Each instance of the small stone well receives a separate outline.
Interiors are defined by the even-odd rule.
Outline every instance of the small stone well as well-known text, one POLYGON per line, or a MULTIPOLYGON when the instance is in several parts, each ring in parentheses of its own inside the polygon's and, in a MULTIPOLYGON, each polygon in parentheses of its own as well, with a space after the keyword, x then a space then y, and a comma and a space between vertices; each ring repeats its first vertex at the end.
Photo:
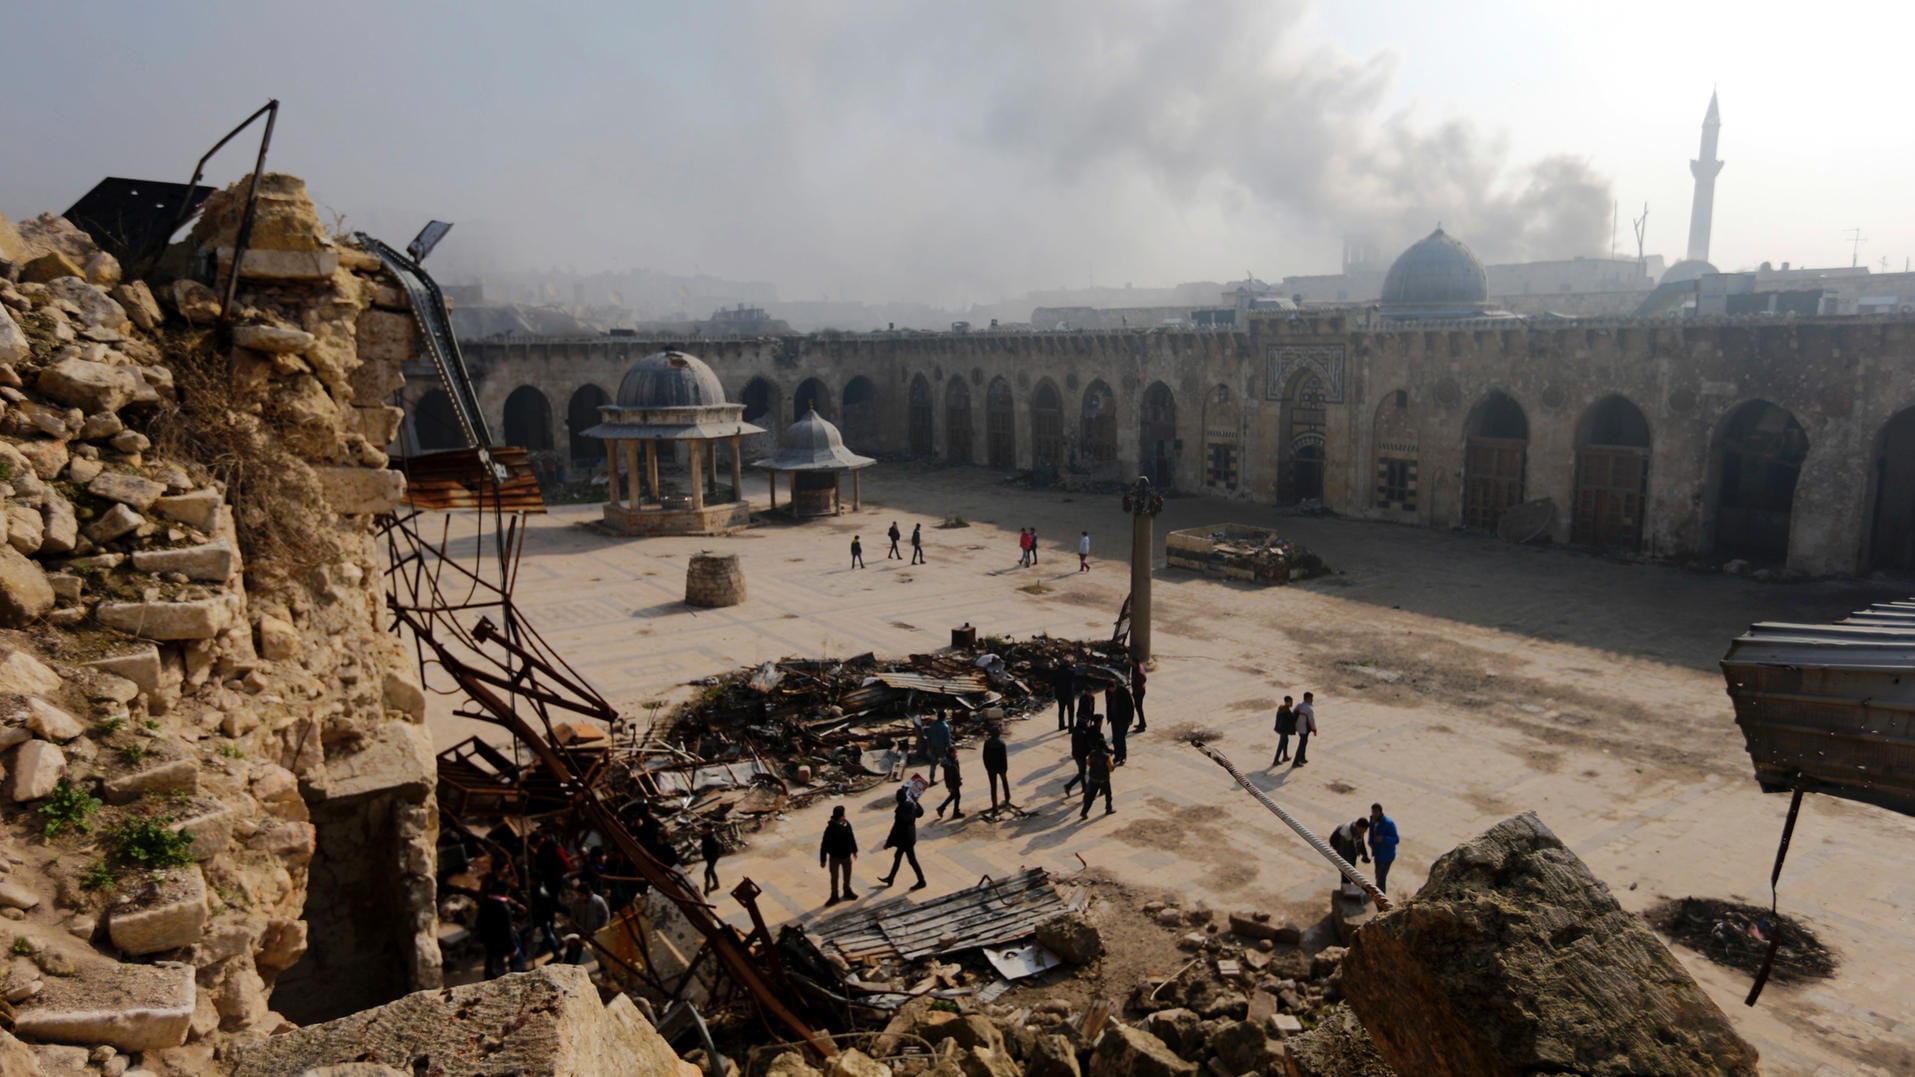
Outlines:
POLYGON ((707 608, 726 607, 742 603, 746 597, 746 583, 736 555, 702 552, 692 556, 687 571, 685 601, 688 605, 707 608))

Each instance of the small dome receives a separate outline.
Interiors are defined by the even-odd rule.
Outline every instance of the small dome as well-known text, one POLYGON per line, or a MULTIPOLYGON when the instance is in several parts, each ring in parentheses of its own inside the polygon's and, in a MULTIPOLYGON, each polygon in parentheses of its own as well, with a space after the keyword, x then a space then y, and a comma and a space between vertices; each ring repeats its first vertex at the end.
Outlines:
POLYGON ((653 408, 696 407, 721 405, 727 402, 721 383, 709 366, 695 356, 677 351, 664 351, 643 357, 630 369, 621 381, 616 398, 617 405, 622 407, 653 408))
POLYGON ((1488 301, 1487 277, 1483 267, 1466 245, 1447 234, 1439 227, 1428 236, 1407 248, 1387 271, 1380 302, 1386 307, 1404 305, 1453 305, 1482 304, 1488 301))
POLYGON ((1717 268, 1705 260, 1686 259, 1677 262, 1666 270, 1658 284, 1679 283, 1696 280, 1703 276, 1719 272, 1717 268))
POLYGON ((780 444, 783 449, 795 452, 834 454, 843 449, 843 440, 840 432, 836 426, 823 418, 812 407, 805 416, 788 426, 781 437, 780 444))

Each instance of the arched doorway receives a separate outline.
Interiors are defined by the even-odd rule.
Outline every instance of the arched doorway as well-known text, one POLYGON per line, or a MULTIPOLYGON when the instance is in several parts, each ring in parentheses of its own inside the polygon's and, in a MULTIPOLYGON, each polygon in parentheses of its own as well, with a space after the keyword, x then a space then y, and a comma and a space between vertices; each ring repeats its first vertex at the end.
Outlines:
POLYGON ((467 440, 448 394, 443 389, 432 389, 421 396, 413 408, 411 418, 414 438, 418 451, 429 452, 463 448, 467 447, 467 440))
POLYGON ((1160 489, 1174 488, 1179 445, 1177 437, 1175 400, 1171 391, 1163 382, 1153 382, 1145 392, 1140 413, 1139 467, 1141 473, 1160 489))
POLYGON ((793 397, 792 422, 802 419, 809 411, 816 410, 820 417, 830 420, 834 418, 832 406, 831 395, 821 381, 815 378, 808 378, 799 385, 793 397))
POLYGON ((1290 391, 1284 395, 1280 437, 1277 499, 1279 504, 1290 505, 1322 499, 1327 452, 1325 389, 1317 373, 1305 369, 1292 381, 1290 391))
POLYGON ((1095 380, 1086 387, 1083 395, 1080 442, 1084 458, 1082 463, 1085 468, 1093 469, 1114 464, 1117 456, 1116 415, 1116 401, 1113 393, 1103 381, 1095 380))
POLYGON ((946 445, 945 460, 955 464, 968 464, 972 462, 972 427, 969 387, 961 377, 953 376, 947 385, 946 396, 946 445))
POLYGON ((533 452, 551 450, 554 445, 551 408, 544 394, 530 385, 517 388, 506 399, 503 411, 503 437, 506 445, 520 447, 533 452))
POLYGON ((1879 437, 1873 468, 1874 494, 1867 570, 1903 573, 1915 571, 1915 407, 1901 411, 1886 424, 1879 437))
POLYGON ((1715 496, 1713 551, 1719 556, 1772 564, 1786 562, 1795 486, 1809 447, 1805 430, 1791 413, 1767 401, 1755 400, 1741 405, 1725 419, 1715 443, 1713 468, 1715 496))
POLYGON ((1466 422, 1463 521, 1466 526, 1492 532, 1504 510, 1524 501, 1528 431, 1526 415, 1514 398, 1494 389, 1475 405, 1466 422))
POLYGON ((922 374, 914 376, 909 388, 908 425, 908 442, 911 455, 919 457, 928 457, 934 455, 934 417, 931 386, 922 374))
POLYGON ((582 432, 602 422, 598 407, 610 403, 608 392, 595 385, 587 384, 574 391, 568 403, 567 414, 567 432, 569 440, 569 459, 574 464, 589 467, 596 461, 604 457, 606 443, 599 439, 584 437, 582 432))
POLYGON ((1011 386, 1008 380, 1000 376, 993 379, 987 387, 987 462, 991 467, 1005 469, 1015 468, 1016 451, 1014 404, 1011 386))
POLYGON ((1032 440, 1034 473, 1042 480, 1054 479, 1063 461, 1063 418, 1060 394, 1052 381, 1047 378, 1039 381, 1032 398, 1032 440))
POLYGON ((1376 509, 1414 512, 1418 504, 1419 436, 1407 390, 1399 389, 1386 395, 1379 404, 1373 419, 1372 434, 1372 450, 1375 467, 1373 505, 1376 509))
POLYGON ((763 425, 761 420, 771 418, 776 410, 777 390, 770 381, 762 377, 757 377, 748 382, 739 397, 744 409, 742 418, 746 422, 763 425))
POLYGON ((1611 395, 1591 406, 1578 421, 1574 503, 1571 531, 1571 542, 1603 549, 1633 552, 1641 549, 1651 443, 1648 422, 1638 407, 1620 395, 1611 395))
POLYGON ((875 384, 867 377, 861 375, 853 378, 847 383, 843 392, 843 420, 840 427, 846 446, 856 452, 869 454, 878 449, 878 419, 875 384))

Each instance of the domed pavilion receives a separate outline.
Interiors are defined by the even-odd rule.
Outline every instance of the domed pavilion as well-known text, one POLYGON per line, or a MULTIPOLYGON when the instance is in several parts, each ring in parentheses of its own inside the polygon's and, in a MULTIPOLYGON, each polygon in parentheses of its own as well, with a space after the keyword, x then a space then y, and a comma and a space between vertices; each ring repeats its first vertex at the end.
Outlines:
POLYGON ((744 405, 728 402, 718 378, 706 363, 687 353, 666 350, 640 359, 621 380, 615 403, 599 407, 602 422, 582 434, 603 440, 607 451, 609 494, 603 516, 606 525, 619 534, 714 534, 749 526, 751 512, 742 490, 742 438, 766 431, 742 420, 744 405), (659 460, 661 443, 665 454, 675 457, 677 445, 684 445, 686 456, 683 485, 661 482, 659 460), (719 485, 719 450, 729 445, 730 488, 719 485), (644 457, 642 476, 639 463, 641 445, 644 457))
POLYGON ((770 511, 778 511, 778 477, 788 475, 787 514, 799 518, 836 515, 841 512, 841 475, 848 471, 852 478, 852 510, 861 509, 859 471, 876 460, 850 452, 844 445, 839 429, 818 415, 815 408, 787 428, 781 438, 779 452, 773 457, 755 462, 754 466, 770 472, 770 511))
POLYGON ((1490 309, 1487 276, 1483 266, 1467 246, 1438 227, 1428 236, 1407 248, 1395 261, 1386 274, 1381 296, 1381 315, 1386 319, 1417 320, 1461 319, 1510 316, 1504 312, 1490 309))

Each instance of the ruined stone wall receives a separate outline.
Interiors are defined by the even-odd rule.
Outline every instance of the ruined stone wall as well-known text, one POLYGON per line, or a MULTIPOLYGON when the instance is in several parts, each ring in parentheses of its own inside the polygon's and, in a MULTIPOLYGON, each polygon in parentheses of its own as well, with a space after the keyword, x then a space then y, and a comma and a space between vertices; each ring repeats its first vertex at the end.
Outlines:
MULTIPOLYGON (((383 451, 402 414, 385 402, 413 351, 409 315, 376 260, 325 235, 297 178, 267 175, 228 339, 213 331, 219 297, 196 275, 121 283, 119 266, 58 218, 28 221, 0 257, 0 497, 6 525, 0 555, 0 726, 9 781, 0 803, 0 843, 17 868, 0 883, 0 908, 20 933, 4 978, 18 1036, 35 1043, 111 1046, 159 1073, 224 1073, 229 1043, 272 1033, 289 1015, 325 1016, 439 983, 434 895, 433 763, 411 656, 384 627, 381 552, 370 527, 403 490, 383 451)), ((243 186, 213 196, 191 237, 165 264, 231 268, 243 186)))

